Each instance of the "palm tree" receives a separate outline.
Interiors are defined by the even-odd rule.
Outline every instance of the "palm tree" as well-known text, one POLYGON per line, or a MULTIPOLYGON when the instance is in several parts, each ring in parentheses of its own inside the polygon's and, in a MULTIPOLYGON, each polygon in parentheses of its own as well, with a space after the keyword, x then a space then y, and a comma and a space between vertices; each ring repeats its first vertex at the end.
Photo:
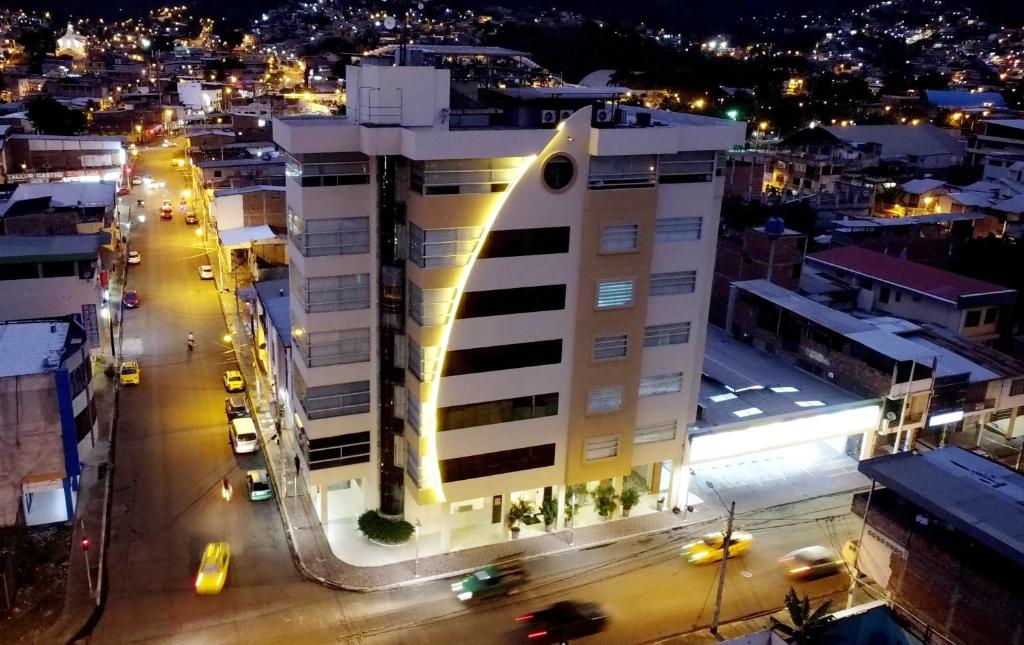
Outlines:
POLYGON ((772 629, 777 631, 785 637, 788 643, 799 645, 818 645, 826 642, 826 633, 834 618, 830 613, 831 605, 831 600, 826 601, 812 612, 809 599, 806 595, 801 599, 791 587, 785 599, 785 604, 788 610, 793 625, 791 626, 774 619, 772 629))

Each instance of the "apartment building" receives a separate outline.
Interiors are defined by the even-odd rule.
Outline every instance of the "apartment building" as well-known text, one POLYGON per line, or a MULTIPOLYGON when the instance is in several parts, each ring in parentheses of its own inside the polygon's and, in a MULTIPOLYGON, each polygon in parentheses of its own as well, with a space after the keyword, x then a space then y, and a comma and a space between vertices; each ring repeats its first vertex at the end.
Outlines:
POLYGON ((695 417, 722 186, 720 152, 743 142, 743 126, 725 120, 617 106, 615 88, 528 87, 480 89, 473 102, 453 91, 452 70, 366 59, 348 69, 347 117, 284 117, 274 121, 275 142, 285 151, 293 345, 288 419, 305 478, 323 523, 373 508, 423 524, 422 533, 438 533, 444 549, 505 538, 504 517, 512 500, 564 499, 566 485, 610 483, 620 489, 625 477, 641 477, 653 490, 669 480, 670 505, 679 494, 685 428, 695 417))

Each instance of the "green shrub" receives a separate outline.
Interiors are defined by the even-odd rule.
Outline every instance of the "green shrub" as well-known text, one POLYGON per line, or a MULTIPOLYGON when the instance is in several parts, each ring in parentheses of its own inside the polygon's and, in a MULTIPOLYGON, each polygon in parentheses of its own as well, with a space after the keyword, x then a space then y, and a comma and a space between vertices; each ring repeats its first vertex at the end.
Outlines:
POLYGON ((630 487, 623 490, 621 494, 620 499, 623 509, 627 511, 636 506, 639 501, 641 496, 640 491, 632 487, 630 487))
POLYGON ((509 508, 506 519, 508 527, 512 530, 519 530, 521 521, 527 516, 532 514, 534 510, 532 502, 526 499, 521 498, 512 502, 509 508))
POLYGON ((415 529, 411 523, 403 520, 393 520, 382 516, 375 510, 368 510, 359 516, 357 523, 359 530, 372 540, 384 544, 395 545, 405 543, 413 536, 415 529))
POLYGON ((618 497, 615 492, 614 487, 610 485, 600 486, 593 491, 593 496, 595 507, 601 517, 608 517, 612 515, 618 507, 617 501, 618 497))
POLYGON ((540 511, 544 518, 545 525, 552 525, 556 521, 558 512, 557 505, 557 501, 553 498, 544 499, 540 507, 540 511))

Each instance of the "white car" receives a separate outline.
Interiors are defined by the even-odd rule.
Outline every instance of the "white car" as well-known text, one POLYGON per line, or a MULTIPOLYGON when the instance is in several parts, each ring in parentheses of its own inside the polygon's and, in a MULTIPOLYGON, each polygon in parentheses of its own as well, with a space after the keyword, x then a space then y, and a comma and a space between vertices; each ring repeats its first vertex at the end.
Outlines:
POLYGON ((141 256, 140 252, 135 250, 130 250, 127 255, 127 263, 131 265, 132 264, 141 264, 141 256))
POLYGON ((213 270, 211 265, 201 265, 199 268, 199 275, 200 279, 205 280, 212 280, 214 277, 213 270))
POLYGON ((135 176, 137 177, 132 177, 131 182, 130 182, 132 186, 142 185, 143 181, 141 177, 135 176))

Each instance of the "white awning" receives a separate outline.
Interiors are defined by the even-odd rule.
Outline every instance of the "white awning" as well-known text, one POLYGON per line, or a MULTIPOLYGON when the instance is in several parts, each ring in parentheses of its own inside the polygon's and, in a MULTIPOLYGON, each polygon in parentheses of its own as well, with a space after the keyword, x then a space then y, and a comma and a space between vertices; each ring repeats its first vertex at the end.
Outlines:
POLYGON ((254 242, 269 241, 275 240, 276 236, 269 226, 264 225, 260 226, 232 228, 219 231, 219 238, 221 246, 228 249, 244 247, 254 242))

